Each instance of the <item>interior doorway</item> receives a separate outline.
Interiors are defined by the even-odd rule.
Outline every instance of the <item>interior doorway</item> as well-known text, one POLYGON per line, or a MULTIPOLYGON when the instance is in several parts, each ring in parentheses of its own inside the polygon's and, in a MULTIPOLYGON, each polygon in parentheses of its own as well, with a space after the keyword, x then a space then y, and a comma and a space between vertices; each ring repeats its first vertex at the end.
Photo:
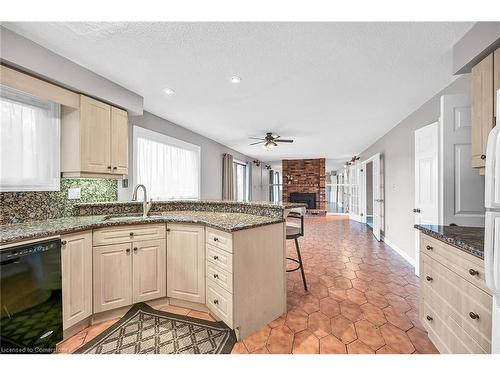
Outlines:
POLYGON ((369 228, 373 229, 373 162, 369 162, 365 165, 366 181, 366 224, 369 228))
POLYGON ((366 224, 372 231, 375 238, 379 241, 381 240, 382 230, 383 189, 381 175, 381 157, 379 152, 368 159, 363 161, 361 164, 361 212, 362 222, 366 224))

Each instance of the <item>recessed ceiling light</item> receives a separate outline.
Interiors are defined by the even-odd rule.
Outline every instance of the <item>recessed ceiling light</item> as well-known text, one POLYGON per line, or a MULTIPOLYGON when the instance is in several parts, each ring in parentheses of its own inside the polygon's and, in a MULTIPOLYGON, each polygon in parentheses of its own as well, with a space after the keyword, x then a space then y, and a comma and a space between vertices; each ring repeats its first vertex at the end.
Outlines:
POLYGON ((169 96, 174 94, 176 92, 172 89, 170 88, 167 88, 163 89, 163 92, 168 95, 169 95, 169 96))
POLYGON ((236 84, 241 82, 241 77, 234 75, 236 76, 232 76, 231 78, 231 82, 236 84))

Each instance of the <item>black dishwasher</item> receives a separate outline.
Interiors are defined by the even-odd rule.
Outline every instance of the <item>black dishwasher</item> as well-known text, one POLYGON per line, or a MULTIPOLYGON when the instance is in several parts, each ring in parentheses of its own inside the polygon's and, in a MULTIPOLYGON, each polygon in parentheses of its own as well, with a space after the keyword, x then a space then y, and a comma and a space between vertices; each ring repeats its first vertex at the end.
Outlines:
POLYGON ((57 343, 63 339, 62 314, 61 263, 61 239, 54 239, 12 247, 0 250, 0 282, 1 294, 0 333, 0 347, 1 353, 41 354, 54 352, 57 343))

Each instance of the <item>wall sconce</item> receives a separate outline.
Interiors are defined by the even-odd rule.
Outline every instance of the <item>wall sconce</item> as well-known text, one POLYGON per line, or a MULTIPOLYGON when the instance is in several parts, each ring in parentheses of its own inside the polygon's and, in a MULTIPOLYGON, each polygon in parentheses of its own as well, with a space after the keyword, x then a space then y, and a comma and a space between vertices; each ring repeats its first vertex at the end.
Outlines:
POLYGON ((255 167, 260 167, 261 163, 259 160, 253 160, 253 163, 257 166, 255 167))
POLYGON ((287 184, 291 184, 293 181, 293 176, 289 175, 286 175, 285 177, 287 184))
POLYGON ((271 170, 271 166, 269 165, 265 165, 265 167, 267 170, 271 170))

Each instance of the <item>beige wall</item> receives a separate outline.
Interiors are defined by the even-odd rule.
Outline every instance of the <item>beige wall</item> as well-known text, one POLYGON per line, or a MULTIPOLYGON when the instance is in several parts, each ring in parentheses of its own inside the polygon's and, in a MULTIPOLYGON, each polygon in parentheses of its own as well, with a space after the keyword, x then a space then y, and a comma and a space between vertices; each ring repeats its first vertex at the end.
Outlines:
POLYGON ((445 94, 457 94, 470 93, 470 75, 466 74, 458 78, 452 83, 425 103, 372 145, 361 153, 361 160, 366 160, 377 152, 382 154, 381 168, 382 172, 381 183, 385 188, 382 227, 385 237, 400 250, 415 260, 413 224, 414 226, 414 215, 412 211, 414 204, 414 134, 415 130, 438 120, 440 112, 440 97, 445 94))

